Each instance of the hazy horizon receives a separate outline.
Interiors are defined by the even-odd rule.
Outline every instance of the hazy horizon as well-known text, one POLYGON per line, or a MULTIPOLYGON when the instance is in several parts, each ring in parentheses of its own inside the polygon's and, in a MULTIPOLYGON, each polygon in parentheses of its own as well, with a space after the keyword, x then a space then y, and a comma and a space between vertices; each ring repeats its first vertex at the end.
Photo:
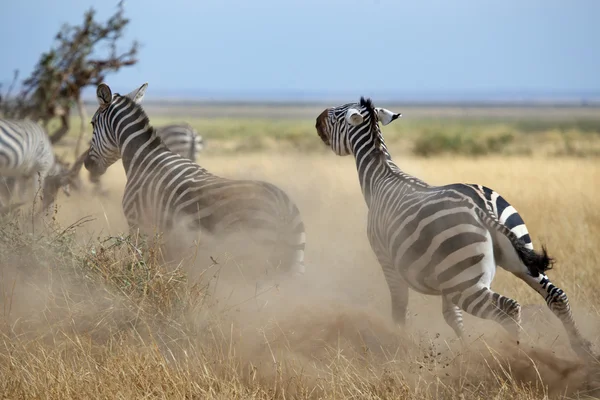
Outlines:
MULTIPOLYGON (((239 0, 207 0, 200 2, 177 0, 167 2, 135 0, 125 3, 126 16, 132 19, 121 45, 125 48, 134 38, 142 43, 138 64, 106 77, 113 91, 124 93, 148 81, 148 99, 292 100, 309 101, 368 96, 385 99, 427 101, 545 100, 596 101, 600 98, 600 25, 594 22, 600 13, 600 1, 584 0, 571 4, 553 0, 507 1, 500 3, 484 3, 462 0, 449 3, 440 0, 420 2, 333 0, 322 2, 311 0, 284 3, 274 0, 256 0, 250 3, 239 0)), ((39 0, 4 3, 0 17, 0 47, 6 56, 0 67, 0 82, 9 83, 14 69, 21 69, 21 79, 29 74, 42 52, 50 49, 54 36, 63 23, 80 24, 85 11, 93 4, 99 20, 104 20, 116 10, 117 1, 97 3, 78 0, 58 0, 52 4, 39 0)), ((86 88, 85 99, 93 98, 94 88, 86 88)))

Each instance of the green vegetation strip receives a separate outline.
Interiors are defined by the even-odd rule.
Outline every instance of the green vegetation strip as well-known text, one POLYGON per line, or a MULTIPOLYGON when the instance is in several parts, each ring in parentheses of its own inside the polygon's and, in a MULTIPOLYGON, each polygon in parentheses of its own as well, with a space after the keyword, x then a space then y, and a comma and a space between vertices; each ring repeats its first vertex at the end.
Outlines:
MULTIPOLYGON (((467 118, 463 119, 455 118, 404 119, 385 128, 384 133, 387 143, 391 146, 398 145, 402 150, 418 156, 429 156, 445 154, 474 156, 492 154, 529 154, 539 152, 555 156, 562 155, 585 157, 600 157, 600 115, 598 119, 583 118, 575 119, 524 119, 508 120, 467 118)), ((152 125, 157 126, 184 121, 191 124, 203 137, 207 145, 206 151, 224 152, 261 151, 275 148, 308 151, 325 151, 324 147, 316 135, 313 119, 225 118, 203 118, 180 116, 157 116, 152 119, 152 125)), ((77 134, 79 127, 79 117, 72 117, 71 130, 65 140, 70 143, 77 134)), ((49 129, 53 130, 57 123, 53 121, 49 129)), ((89 131, 86 140, 91 137, 89 131)))

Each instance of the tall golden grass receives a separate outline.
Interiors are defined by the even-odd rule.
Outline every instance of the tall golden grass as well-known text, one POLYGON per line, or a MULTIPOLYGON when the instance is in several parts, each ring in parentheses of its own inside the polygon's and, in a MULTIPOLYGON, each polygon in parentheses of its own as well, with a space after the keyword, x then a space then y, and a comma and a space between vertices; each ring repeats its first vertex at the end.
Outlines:
MULTIPOLYGON (((441 299, 410 293, 410 324, 405 330, 392 325, 387 286, 366 239, 366 206, 359 190, 354 161, 329 154, 276 156, 270 155, 204 156, 200 164, 221 176, 266 179, 281 186, 295 199, 304 217, 307 230, 307 276, 299 280, 275 280, 260 275, 260 266, 241 263, 226 245, 219 246, 202 237, 202 246, 180 265, 162 264, 159 250, 127 235, 120 204, 125 181, 121 165, 112 166, 104 180, 110 194, 104 199, 86 191, 59 200, 59 210, 53 218, 38 221, 33 233, 28 215, 3 221, 0 227, 0 390, 1 398, 79 399, 84 398, 178 398, 251 399, 290 398, 421 399, 444 398, 477 399, 533 399, 599 395, 598 362, 581 362, 571 351, 561 326, 545 308, 543 299, 511 275, 499 270, 493 288, 523 304, 526 340, 518 347, 496 324, 467 317, 468 345, 462 348, 441 316, 441 299), (252 276, 258 276, 262 283, 258 288, 252 276)), ((600 234, 599 194, 600 163, 585 159, 512 158, 470 158, 396 159, 402 168, 433 184, 457 182, 481 183, 495 189, 518 209, 526 221, 536 246, 545 243, 557 262, 550 278, 568 293, 577 319, 586 337, 598 348, 600 321, 597 266, 600 234)))

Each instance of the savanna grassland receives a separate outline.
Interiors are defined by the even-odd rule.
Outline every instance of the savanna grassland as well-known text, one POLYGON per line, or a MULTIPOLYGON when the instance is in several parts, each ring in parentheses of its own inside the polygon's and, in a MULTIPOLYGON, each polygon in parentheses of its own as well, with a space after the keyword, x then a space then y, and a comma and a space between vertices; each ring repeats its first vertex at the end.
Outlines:
MULTIPOLYGON (((336 157, 322 145, 314 129, 314 120, 323 106, 147 106, 153 125, 187 120, 205 137, 206 147, 197 162, 219 176, 269 180, 283 188, 297 202, 307 229, 306 277, 296 280, 274 279, 263 274, 262 266, 237 260, 234 249, 202 237, 197 248, 180 265, 162 263, 159 249, 128 236, 120 204, 125 182, 122 166, 117 162, 102 179, 108 195, 96 195, 82 170, 83 188, 69 197, 60 196, 57 211, 42 220, 32 220, 27 208, 0 223, 0 398, 104 398, 167 398, 264 399, 270 398, 373 399, 501 399, 580 398, 600 395, 600 362, 578 360, 570 349, 562 327, 544 305, 544 299, 513 276, 499 269, 492 289, 518 300, 523 306, 524 341, 518 346, 494 323, 464 316, 470 335, 463 348, 442 318, 440 298, 410 293, 410 324, 403 330, 392 324, 388 288, 366 238, 366 211, 352 159, 336 157)), ((600 354, 599 246, 600 242, 600 110, 587 108, 452 108, 398 107, 381 105, 404 113, 404 119, 383 129, 395 161, 405 170, 433 184, 456 182, 480 183, 498 190, 524 216, 537 248, 544 243, 557 262, 549 277, 567 293, 581 329, 600 354)), ((71 154, 72 134, 56 153, 71 154)))

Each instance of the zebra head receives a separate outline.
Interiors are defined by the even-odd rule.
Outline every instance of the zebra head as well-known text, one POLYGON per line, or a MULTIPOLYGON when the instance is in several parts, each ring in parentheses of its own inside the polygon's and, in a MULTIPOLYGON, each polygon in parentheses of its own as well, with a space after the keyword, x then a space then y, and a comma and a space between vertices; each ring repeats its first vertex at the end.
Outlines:
POLYGON ((374 107, 370 99, 361 98, 358 103, 350 103, 335 107, 325 109, 316 119, 316 130, 322 141, 332 149, 337 155, 342 156, 348 155, 352 153, 352 144, 353 140, 357 140, 361 137, 376 134, 379 138, 380 134, 378 122, 387 125, 401 116, 401 113, 394 113, 384 108, 374 107))
POLYGON ((91 121, 93 132, 89 150, 84 162, 85 167, 93 177, 98 177, 106 172, 108 167, 116 162, 120 157, 119 139, 116 134, 114 120, 118 116, 122 119, 128 117, 119 113, 127 113, 127 101, 123 98, 127 98, 139 104, 143 98, 148 84, 146 83, 124 96, 117 93, 113 95, 109 86, 101 82, 97 89, 97 98, 99 106, 91 121))

